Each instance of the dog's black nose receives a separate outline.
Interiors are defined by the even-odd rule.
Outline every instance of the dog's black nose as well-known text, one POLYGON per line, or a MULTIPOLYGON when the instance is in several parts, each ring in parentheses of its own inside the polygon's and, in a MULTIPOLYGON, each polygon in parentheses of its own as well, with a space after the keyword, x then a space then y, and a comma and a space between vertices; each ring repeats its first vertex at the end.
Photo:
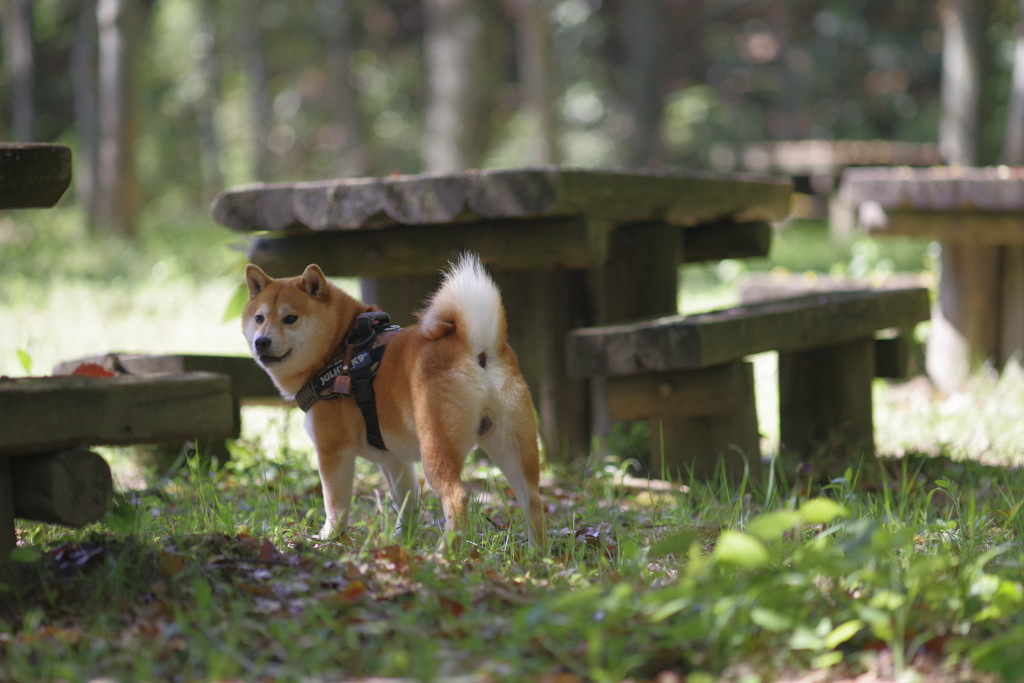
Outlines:
POLYGON ((269 336, 262 336, 255 339, 254 344, 257 351, 264 351, 270 348, 272 341, 269 336))

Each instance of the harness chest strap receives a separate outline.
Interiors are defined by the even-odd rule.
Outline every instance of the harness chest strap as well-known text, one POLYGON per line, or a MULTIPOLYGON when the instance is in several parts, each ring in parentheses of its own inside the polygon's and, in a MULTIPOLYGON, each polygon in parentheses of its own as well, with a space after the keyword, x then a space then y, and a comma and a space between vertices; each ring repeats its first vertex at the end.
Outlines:
POLYGON ((359 316, 357 327, 346 341, 344 357, 332 362, 305 384, 296 395, 297 404, 305 413, 319 400, 326 400, 348 395, 354 396, 362 414, 366 425, 368 443, 381 450, 387 450, 382 437, 377 413, 373 383, 388 342, 401 328, 397 326, 387 326, 378 332, 376 328, 377 324, 389 322, 385 313, 371 312, 359 316), (365 331, 353 341, 352 336, 365 331))

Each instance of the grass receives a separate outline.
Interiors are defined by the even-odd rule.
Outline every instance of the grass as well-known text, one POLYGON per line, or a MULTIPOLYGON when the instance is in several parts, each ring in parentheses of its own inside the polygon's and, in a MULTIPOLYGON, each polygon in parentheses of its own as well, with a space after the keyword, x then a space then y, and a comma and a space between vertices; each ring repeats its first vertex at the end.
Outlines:
POLYGON ((275 454, 248 443, 222 470, 181 472, 148 491, 124 493, 107 523, 76 532, 25 523, 19 556, 26 587, 6 594, 0 635, 0 678, 8 680, 75 680, 97 676, 118 680, 350 679, 374 676, 431 680, 458 675, 464 680, 652 680, 667 671, 694 680, 780 680, 817 668, 837 678, 868 673, 884 678, 916 672, 951 681, 958 675, 1013 674, 1023 662, 1016 644, 1024 633, 1022 613, 1020 472, 940 459, 869 460, 823 485, 774 470, 775 483, 746 481, 744 494, 725 483, 673 485, 632 481, 612 462, 585 480, 556 475, 545 483, 554 552, 544 559, 526 552, 522 515, 508 512, 502 483, 484 463, 471 467, 475 532, 460 555, 435 557, 437 506, 431 504, 420 527, 409 538, 394 535, 394 518, 379 496, 383 481, 372 469, 361 466, 353 528, 341 541, 326 543, 312 540, 321 512, 313 474, 302 454, 275 454))
MULTIPOLYGON (((106 521, 79 531, 19 521, 16 561, 22 584, 0 591, 0 680, 355 680, 359 679, 613 681, 936 680, 1015 680, 1024 666, 1024 586, 1021 579, 1024 474, 1013 465, 1023 442, 1024 378, 1015 370, 999 378, 980 373, 960 396, 940 397, 922 383, 876 386, 880 457, 847 463, 826 474, 792 462, 775 462, 759 480, 661 483, 631 476, 627 433, 610 455, 581 469, 548 467, 543 485, 553 549, 548 558, 527 551, 523 515, 508 506, 504 482, 485 461, 471 461, 466 472, 475 501, 467 543, 456 555, 436 556, 440 505, 429 495, 417 529, 398 536, 379 473, 361 462, 351 530, 337 542, 314 539, 324 512, 308 444, 294 416, 272 409, 248 410, 230 462, 211 471, 193 467, 140 481, 124 474, 136 461, 127 449, 102 450, 124 482, 106 521)), ((240 259, 225 256, 228 240, 200 222, 171 241, 168 227, 150 226, 139 245, 85 241, 71 216, 58 215, 52 234, 5 215, 0 221, 5 269, 0 309, 0 373, 46 372, 55 361, 110 350, 244 352, 236 321, 220 321, 238 281, 240 259)), ((920 247, 890 267, 874 246, 834 251, 821 271, 926 267, 927 251, 920 247)), ((684 301, 726 301, 745 265, 689 272, 684 301)), ((814 264, 815 234, 784 235, 772 262, 800 271, 814 264)), ((758 374, 773 372, 771 357, 758 359, 758 374)))

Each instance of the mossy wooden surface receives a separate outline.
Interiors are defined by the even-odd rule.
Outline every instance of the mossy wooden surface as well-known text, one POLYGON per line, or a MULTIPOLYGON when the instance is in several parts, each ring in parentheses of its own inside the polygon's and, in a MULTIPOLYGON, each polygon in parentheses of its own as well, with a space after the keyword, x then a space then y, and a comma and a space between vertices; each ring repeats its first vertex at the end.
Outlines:
POLYGON ((0 380, 0 412, 5 416, 5 427, 0 433, 0 456, 51 452, 82 445, 151 443, 205 437, 217 438, 230 436, 235 428, 235 412, 228 376, 209 373, 189 373, 182 375, 152 377, 120 376, 96 378, 71 376, 0 380))
POLYGON ((67 146, 39 143, 0 143, 0 209, 25 208, 45 208, 53 206, 63 195, 70 183, 72 177, 71 150, 67 146))

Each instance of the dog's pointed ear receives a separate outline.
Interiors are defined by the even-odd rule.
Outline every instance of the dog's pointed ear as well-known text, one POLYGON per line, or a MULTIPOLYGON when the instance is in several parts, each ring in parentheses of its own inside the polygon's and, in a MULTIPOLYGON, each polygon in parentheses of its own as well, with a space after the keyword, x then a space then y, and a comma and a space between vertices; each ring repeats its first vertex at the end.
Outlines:
POLYGON ((300 288, 311 296, 319 298, 326 292, 327 286, 327 281, 324 274, 318 265, 314 264, 310 264, 302 274, 300 284, 300 288))
POLYGON ((272 279, 260 268, 254 264, 248 264, 246 268, 246 281, 249 293, 249 298, 252 299, 260 293, 272 279))

